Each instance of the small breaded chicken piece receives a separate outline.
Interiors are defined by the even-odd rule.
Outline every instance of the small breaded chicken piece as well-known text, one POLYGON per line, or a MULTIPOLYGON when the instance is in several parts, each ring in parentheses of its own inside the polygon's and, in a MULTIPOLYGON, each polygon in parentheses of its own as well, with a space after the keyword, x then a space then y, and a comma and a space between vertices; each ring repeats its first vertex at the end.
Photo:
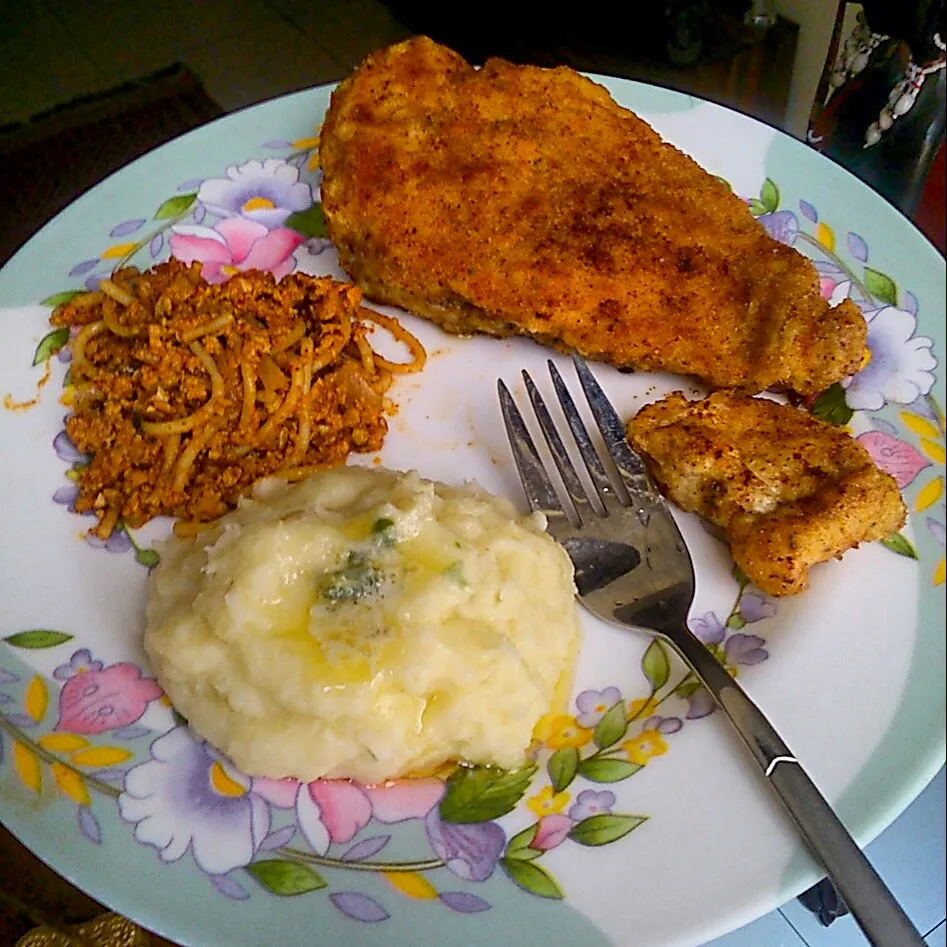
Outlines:
POLYGON ((876 466, 867 451, 847 432, 788 404, 719 391, 700 401, 690 401, 679 391, 641 409, 626 425, 631 446, 641 454, 665 494, 682 509, 697 514, 724 530, 735 562, 756 586, 773 597, 794 594, 807 589, 809 566, 835 558, 862 542, 884 538, 903 526, 907 513, 895 480, 876 466))

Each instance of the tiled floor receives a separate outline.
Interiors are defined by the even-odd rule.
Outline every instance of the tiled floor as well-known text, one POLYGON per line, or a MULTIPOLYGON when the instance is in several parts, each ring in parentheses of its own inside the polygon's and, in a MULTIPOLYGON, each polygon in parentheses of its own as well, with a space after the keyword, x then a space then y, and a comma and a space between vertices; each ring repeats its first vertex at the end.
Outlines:
MULTIPOLYGON (((229 111, 282 93, 340 78, 369 50, 404 37, 408 32, 375 0, 161 0, 0 0, 0 124, 25 118, 77 96, 106 89, 180 60, 202 80, 209 94, 229 111)), ((943 771, 902 817, 867 849, 871 859, 932 947, 947 947, 945 924, 945 779, 943 771)), ((714 942, 714 947, 853 947, 864 942, 850 917, 841 918, 826 929, 796 901, 748 926, 714 942)))
POLYGON ((230 111, 287 92, 341 78, 370 50, 409 35, 378 0, 164 0, 160 3, 141 0, 0 0, 0 124, 21 120, 74 97, 106 89, 178 61, 186 64, 220 105, 230 111))
MULTIPOLYGON (((945 808, 947 804, 947 781, 943 768, 926 789, 898 820, 867 847, 867 852, 875 868, 894 893, 915 925, 931 947, 946 947, 945 922, 945 808)), ((792 901, 777 911, 742 929, 713 942, 712 947, 859 947, 866 942, 850 916, 839 918, 828 927, 822 927, 817 918, 797 901, 792 901)))

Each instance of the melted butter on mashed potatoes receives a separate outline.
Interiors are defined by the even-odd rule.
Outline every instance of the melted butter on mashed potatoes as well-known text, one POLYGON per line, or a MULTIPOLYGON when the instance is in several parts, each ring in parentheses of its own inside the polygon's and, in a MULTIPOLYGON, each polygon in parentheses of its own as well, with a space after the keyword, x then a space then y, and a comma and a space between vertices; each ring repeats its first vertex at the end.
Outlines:
POLYGON ((511 768, 521 765, 536 721, 554 706, 570 676, 579 636, 571 561, 545 532, 541 515, 519 517, 508 503, 474 487, 456 488, 379 468, 347 467, 320 473, 299 484, 263 483, 249 500, 192 539, 171 539, 150 579, 145 646, 160 684, 195 731, 227 754, 247 775, 349 778, 371 783, 459 760, 511 768))

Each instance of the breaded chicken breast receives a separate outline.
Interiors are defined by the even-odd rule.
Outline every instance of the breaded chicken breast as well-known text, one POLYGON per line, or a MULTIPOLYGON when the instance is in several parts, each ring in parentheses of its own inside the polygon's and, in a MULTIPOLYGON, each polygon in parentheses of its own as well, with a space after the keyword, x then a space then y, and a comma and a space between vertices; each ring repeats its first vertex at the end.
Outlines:
POLYGON ((678 391, 644 408, 626 424, 630 443, 644 458, 664 493, 683 510, 696 513, 725 531, 735 562, 759 589, 777 597, 805 590, 810 566, 837 557, 864 541, 884 538, 903 526, 907 513, 894 478, 877 468, 866 450, 848 432, 787 404, 720 391, 700 401, 689 401, 678 391))
POLYGON ((670 371, 700 378, 709 385, 758 392, 777 385, 811 395, 858 369, 865 349, 866 323, 851 300, 831 309, 821 297, 814 265, 797 251, 772 239, 728 186, 665 141, 644 120, 616 104, 604 88, 567 68, 543 69, 490 60, 478 71, 450 50, 425 38, 415 38, 373 54, 334 92, 321 134, 322 198, 328 230, 345 269, 370 299, 403 307, 459 334, 520 335, 620 367, 670 371))

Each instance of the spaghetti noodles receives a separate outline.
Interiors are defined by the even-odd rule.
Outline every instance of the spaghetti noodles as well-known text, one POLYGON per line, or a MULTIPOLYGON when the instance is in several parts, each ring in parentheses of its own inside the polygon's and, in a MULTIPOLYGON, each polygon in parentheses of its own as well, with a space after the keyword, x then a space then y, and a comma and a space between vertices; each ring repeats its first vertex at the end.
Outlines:
POLYGON ((172 260, 142 274, 130 267, 102 280, 98 291, 77 297, 53 311, 51 323, 74 329, 69 400, 73 409, 65 428, 77 449, 90 459, 79 471, 76 511, 97 515, 95 534, 104 539, 121 523, 137 528, 159 514, 184 519, 183 530, 219 517, 260 478, 276 476, 298 479, 318 469, 343 463, 351 451, 377 451, 387 432, 386 416, 394 407, 385 396, 394 374, 421 370, 425 359, 424 347, 398 321, 360 307, 361 291, 349 284, 294 273, 278 282, 265 273, 241 273, 220 285, 208 285, 200 276, 200 267, 172 260), (379 325, 407 348, 410 360, 401 364, 384 358, 371 346, 369 322, 379 325))

